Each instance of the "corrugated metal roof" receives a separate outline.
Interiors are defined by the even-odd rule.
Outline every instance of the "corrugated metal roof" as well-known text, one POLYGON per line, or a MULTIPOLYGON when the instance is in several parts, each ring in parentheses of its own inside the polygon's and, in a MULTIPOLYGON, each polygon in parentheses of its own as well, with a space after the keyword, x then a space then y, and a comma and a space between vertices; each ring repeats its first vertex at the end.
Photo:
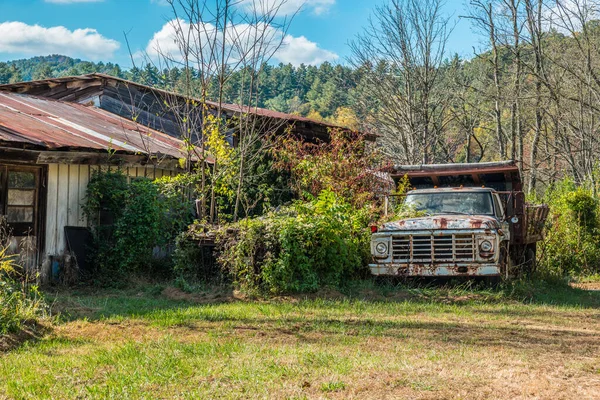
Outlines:
POLYGON ((103 151, 113 151, 132 154, 147 154, 177 158, 185 157, 183 141, 95 107, 7 92, 0 92, 0 141, 13 147, 18 144, 25 147, 33 147, 52 150, 64 150, 73 149, 103 151))

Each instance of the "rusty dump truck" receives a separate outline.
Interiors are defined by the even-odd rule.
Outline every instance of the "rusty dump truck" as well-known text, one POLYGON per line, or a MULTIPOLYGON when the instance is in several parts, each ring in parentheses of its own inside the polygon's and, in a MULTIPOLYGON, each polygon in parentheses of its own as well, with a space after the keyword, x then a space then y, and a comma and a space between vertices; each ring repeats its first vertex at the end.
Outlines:
POLYGON ((371 252, 373 261, 369 266, 373 275, 384 275, 414 277, 425 276, 507 277, 532 270, 535 266, 536 242, 542 239, 543 229, 548 213, 548 206, 526 204, 519 169, 513 161, 500 162, 407 166, 394 167, 391 174, 395 180, 408 179, 412 189, 402 196, 405 208, 412 209, 418 217, 398 220, 372 227, 371 252))

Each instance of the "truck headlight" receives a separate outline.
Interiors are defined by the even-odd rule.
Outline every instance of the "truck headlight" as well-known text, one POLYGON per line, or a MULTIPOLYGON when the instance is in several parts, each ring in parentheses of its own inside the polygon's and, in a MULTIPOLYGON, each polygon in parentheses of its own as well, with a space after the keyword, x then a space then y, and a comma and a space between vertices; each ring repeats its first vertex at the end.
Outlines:
POLYGON ((386 243, 380 242, 375 246, 375 250, 380 254, 387 254, 388 251, 388 247, 386 243))
POLYGON ((483 252, 488 253, 492 251, 493 249, 493 245, 490 241, 486 240, 485 240, 480 243, 480 250, 483 252))

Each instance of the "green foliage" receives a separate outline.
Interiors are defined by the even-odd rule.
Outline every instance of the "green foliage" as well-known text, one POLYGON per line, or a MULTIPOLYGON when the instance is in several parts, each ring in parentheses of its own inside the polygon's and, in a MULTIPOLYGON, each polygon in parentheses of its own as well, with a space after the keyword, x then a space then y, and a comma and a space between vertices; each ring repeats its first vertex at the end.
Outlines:
MULTIPOLYGON (((292 190, 290 186, 290 174, 286 171, 282 171, 276 168, 274 159, 270 151, 266 151, 270 145, 256 141, 256 143, 247 150, 245 155, 244 172, 242 176, 241 185, 239 196, 239 204, 238 217, 245 217, 261 215, 273 208, 291 202, 293 197, 292 190)), ((241 159, 239 147, 235 152, 237 161, 235 166, 239 166, 240 158, 241 159)), ((239 174, 235 177, 239 179, 239 174)))
POLYGON ((553 277, 559 278, 565 275, 578 275, 600 272, 599 202, 592 192, 582 187, 577 187, 572 181, 567 179, 556 184, 548 189, 545 200, 550 206, 551 211, 545 240, 541 242, 538 254, 541 253, 539 268, 543 274, 553 277))
POLYGON ((366 228, 370 216, 365 209, 356 209, 330 191, 323 191, 314 201, 303 203, 297 202, 291 207, 269 213, 262 217, 253 219, 245 219, 223 230, 218 237, 220 252, 219 261, 224 270, 229 273, 235 285, 245 291, 253 293, 279 293, 313 291, 325 286, 339 287, 344 280, 362 275, 369 256, 369 233, 366 228))
POLYGON ((167 239, 162 230, 164 222, 168 221, 159 198, 157 186, 150 180, 144 178, 132 180, 126 192, 127 194, 125 201, 121 206, 123 211, 119 219, 115 221, 113 256, 120 265, 135 269, 140 269, 150 264, 152 256, 152 249, 156 246, 163 246, 167 239))
POLYGON ((46 306, 36 284, 31 286, 28 282, 19 280, 19 273, 17 272, 20 268, 16 263, 16 256, 8 253, 8 247, 3 247, 0 251, 0 334, 4 334, 19 331, 25 323, 33 321, 44 314, 46 310, 46 306))
POLYGON ((168 242, 184 231, 191 222, 194 214, 194 203, 190 200, 190 196, 194 191, 197 184, 198 177, 193 174, 182 174, 174 176, 164 176, 153 181, 159 193, 160 208, 164 211, 160 214, 162 219, 161 224, 163 239, 168 242))
POLYGON ((120 170, 112 171, 95 171, 88 184, 86 202, 83 207, 91 226, 94 239, 94 249, 92 259, 97 278, 101 283, 114 284, 122 284, 124 279, 134 273, 165 273, 165 266, 155 260, 153 251, 156 247, 167 249, 177 236, 192 221, 193 204, 189 199, 189 192, 193 183, 193 178, 186 175, 172 178, 167 176, 154 181, 144 178, 134 178, 130 180, 120 170))
POLYGON ((102 210, 110 213, 114 213, 114 218, 117 220, 123 211, 122 206, 126 200, 128 187, 127 177, 119 170, 107 171, 96 170, 92 175, 86 190, 86 201, 82 208, 92 224, 98 227, 100 226, 100 218, 102 210))
POLYGON ((272 152, 276 161, 275 166, 281 170, 290 173, 291 177, 290 184, 297 197, 309 199, 325 190, 332 192, 359 208, 373 202, 376 193, 382 191, 387 192, 390 188, 384 188, 385 184, 376 175, 376 167, 381 161, 380 156, 376 150, 368 147, 364 135, 358 133, 352 134, 333 128, 330 132, 330 141, 326 143, 308 143, 292 136, 283 136, 279 138, 272 152))

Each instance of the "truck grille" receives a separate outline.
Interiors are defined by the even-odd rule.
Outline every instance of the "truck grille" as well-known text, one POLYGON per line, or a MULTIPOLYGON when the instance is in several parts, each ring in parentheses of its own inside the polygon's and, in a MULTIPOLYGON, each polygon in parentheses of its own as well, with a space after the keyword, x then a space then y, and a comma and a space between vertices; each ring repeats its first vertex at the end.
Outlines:
POLYGON ((450 262, 469 262, 474 261, 475 257, 474 239, 473 234, 453 234, 448 236, 434 235, 419 235, 397 236, 392 236, 392 252, 393 262, 404 262, 408 263, 417 262, 445 263, 450 262))

